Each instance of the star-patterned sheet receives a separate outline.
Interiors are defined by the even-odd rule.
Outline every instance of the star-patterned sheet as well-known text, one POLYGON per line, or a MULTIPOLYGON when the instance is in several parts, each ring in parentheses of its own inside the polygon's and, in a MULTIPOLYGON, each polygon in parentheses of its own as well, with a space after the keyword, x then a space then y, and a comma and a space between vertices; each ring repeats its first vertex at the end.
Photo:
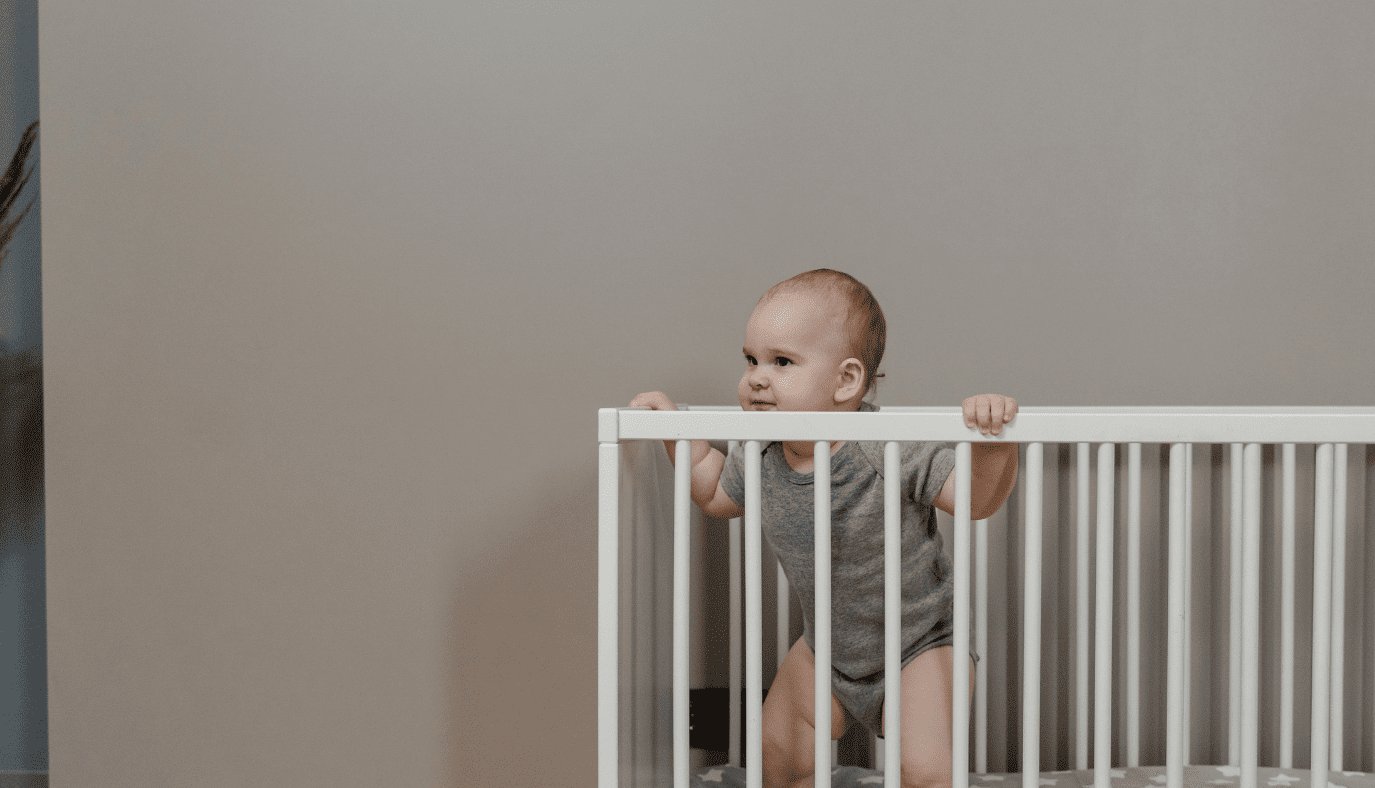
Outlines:
MULTIPOLYGON (((1183 768, 1183 782, 1186 788, 1219 788, 1240 785, 1240 767, 1191 765, 1183 768)), ((1113 788, 1158 788, 1166 784, 1166 768, 1162 766, 1113 769, 1109 771, 1113 788)), ((705 769, 691 777, 692 788, 728 788, 745 786, 745 770, 738 767, 718 766, 705 769)), ((1270 788, 1308 788, 1311 784, 1310 771, 1303 769, 1285 769, 1270 767, 1258 767, 1258 785, 1270 788)), ((849 765, 833 768, 831 784, 834 788, 861 788, 867 786, 884 786, 882 773, 849 765)), ((1091 788, 1094 784, 1094 773, 1091 769, 1040 773, 1039 784, 1042 788, 1091 788)), ((1017 773, 1005 774, 970 774, 969 788, 1021 788, 1021 775, 1017 773)), ((1329 773, 1328 788, 1375 788, 1375 774, 1360 772, 1334 772, 1329 773)))

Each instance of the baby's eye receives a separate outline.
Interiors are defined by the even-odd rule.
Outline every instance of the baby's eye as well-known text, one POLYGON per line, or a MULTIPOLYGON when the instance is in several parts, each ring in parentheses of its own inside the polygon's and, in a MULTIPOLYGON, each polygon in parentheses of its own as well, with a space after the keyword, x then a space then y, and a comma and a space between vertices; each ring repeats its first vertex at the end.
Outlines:
POLYGON ((779 366, 785 366, 792 363, 789 358, 783 357, 778 357, 777 362, 779 366))
POLYGON ((754 358, 752 356, 746 355, 745 358, 747 364, 752 365, 756 363, 754 358))

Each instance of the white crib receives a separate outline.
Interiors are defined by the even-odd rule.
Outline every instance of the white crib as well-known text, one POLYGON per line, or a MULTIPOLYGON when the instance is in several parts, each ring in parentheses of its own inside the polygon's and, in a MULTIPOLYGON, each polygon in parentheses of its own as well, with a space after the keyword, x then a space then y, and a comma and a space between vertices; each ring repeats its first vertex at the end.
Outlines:
MULTIPOLYGON (((762 682, 762 560, 759 495, 760 447, 770 440, 816 440, 816 533, 830 535, 829 442, 834 440, 887 442, 886 650, 886 727, 897 732, 898 596, 897 441, 944 441, 955 443, 957 493, 952 542, 955 591, 954 653, 987 653, 987 571, 978 573, 978 590, 971 588, 971 534, 977 534, 980 567, 986 564, 988 528, 969 521, 971 443, 992 440, 1021 444, 1021 479, 1005 509, 1018 505, 1024 546, 1021 662, 1020 778, 1023 788, 1063 784, 1182 786, 1188 784, 1288 785, 1302 779, 1314 787, 1375 785, 1372 774, 1342 770, 1344 688, 1345 554, 1348 444, 1375 444, 1375 408, 1284 407, 1022 408, 1000 437, 985 437, 965 426, 958 408, 885 407, 873 413, 745 412, 736 407, 682 407, 676 412, 607 407, 599 411, 598 785, 604 788, 635 784, 728 784, 733 776, 752 788, 762 785, 760 722, 762 682), (688 441, 696 438, 745 446, 747 497, 744 521, 730 521, 730 765, 745 767, 694 775, 688 758, 689 536, 695 510, 688 493, 688 441), (1189 763, 1188 620, 1193 445, 1230 446, 1230 554, 1229 614, 1228 764, 1208 767, 1189 763), (1041 614, 1044 459, 1046 443, 1075 448, 1077 549, 1075 769, 1050 773, 1041 771, 1041 614), (624 597, 624 582, 647 557, 627 548, 622 513, 628 497, 660 495, 642 466, 661 461, 663 439, 678 441, 671 502, 673 539, 672 621, 640 622, 640 632, 673 644, 671 696, 659 697, 642 672, 624 671, 636 607, 624 597), (1262 445, 1276 445, 1284 538, 1278 764, 1259 764, 1261 492, 1262 445), (1314 445, 1313 570, 1310 770, 1293 769, 1295 480, 1298 443, 1314 445), (1168 639, 1142 648, 1140 632, 1142 443, 1168 447, 1168 532, 1168 639), (1163 645, 1166 651, 1165 767, 1154 772, 1140 763, 1141 656, 1163 645), (1112 653, 1115 503, 1119 443, 1126 446, 1126 523, 1125 676, 1114 677, 1112 653), (669 775, 627 752, 629 742, 667 720, 672 729, 669 775), (1125 678, 1125 758, 1111 762, 1114 678, 1125 678), (1088 594, 1090 448, 1096 442, 1096 587, 1088 594), (1093 769, 1088 772, 1088 605, 1093 604, 1093 769), (626 720, 647 702, 656 712, 626 720), (739 553, 742 531, 744 579, 740 589, 739 553), (742 718, 746 751, 737 748, 742 718), (744 684, 744 709, 736 708, 744 684)), ((860 782, 898 786, 896 736, 877 758, 883 773, 833 770, 836 749, 829 743, 830 538, 816 541, 816 584, 817 737, 815 773, 860 782)), ((1015 773, 987 775, 987 666, 987 658, 978 663, 972 740, 970 703, 962 692, 952 693, 954 787, 1010 785, 1015 773)), ((969 686, 968 662, 955 659, 954 687, 969 686)), ((788 638, 784 613, 778 617, 780 650, 788 638)), ((786 609, 788 589, 777 588, 780 609, 786 609)), ((1368 690, 1356 703, 1371 704, 1368 690)))

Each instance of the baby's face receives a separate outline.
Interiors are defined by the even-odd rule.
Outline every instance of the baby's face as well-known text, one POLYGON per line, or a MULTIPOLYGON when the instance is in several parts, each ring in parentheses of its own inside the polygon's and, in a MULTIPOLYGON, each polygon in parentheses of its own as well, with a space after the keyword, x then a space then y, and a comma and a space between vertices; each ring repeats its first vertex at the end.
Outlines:
POLYGON ((823 411, 842 409, 833 398, 841 382, 841 363, 845 358, 844 309, 822 294, 803 292, 782 292, 757 306, 747 322, 744 348, 745 368, 737 389, 741 406, 744 410, 823 411))

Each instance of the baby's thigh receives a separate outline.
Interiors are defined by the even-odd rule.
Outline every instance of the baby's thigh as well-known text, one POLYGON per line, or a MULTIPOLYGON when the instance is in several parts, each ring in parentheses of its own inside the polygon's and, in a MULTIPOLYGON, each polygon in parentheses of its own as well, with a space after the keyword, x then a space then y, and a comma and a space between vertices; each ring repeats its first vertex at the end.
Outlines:
MULTIPOLYGON (((951 776, 953 663, 954 648, 945 644, 926 650, 902 669, 901 710, 901 758, 904 784, 949 784, 951 776)), ((971 659, 971 695, 973 690, 973 663, 971 659)))
MULTIPOLYGON (((785 657, 765 698, 762 711, 764 735, 778 744, 793 748, 813 742, 815 727, 815 662, 811 651, 803 638, 799 638, 785 657)), ((846 725, 843 708, 832 693, 831 698, 831 739, 838 739, 845 733, 846 725)))

